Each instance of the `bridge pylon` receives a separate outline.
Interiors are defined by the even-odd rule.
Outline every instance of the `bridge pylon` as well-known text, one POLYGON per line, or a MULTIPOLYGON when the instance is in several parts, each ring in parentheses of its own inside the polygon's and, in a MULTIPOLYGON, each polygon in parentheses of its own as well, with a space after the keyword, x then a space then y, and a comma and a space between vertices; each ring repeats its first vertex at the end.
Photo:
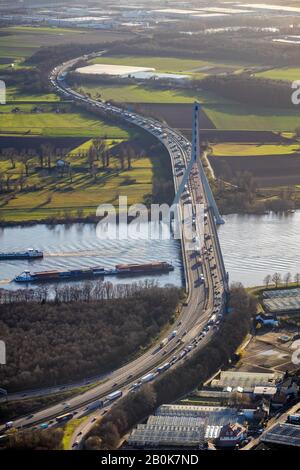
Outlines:
POLYGON ((199 118, 200 104, 195 101, 193 109, 192 136, 191 158, 188 164, 184 175, 175 197, 173 204, 177 204, 184 190, 184 187, 188 181, 191 172, 194 165, 197 165, 203 189, 206 195, 208 206, 212 211, 217 225, 220 225, 225 223, 221 216, 213 195, 213 194, 206 175, 203 166, 200 156, 200 145, 199 122, 199 118))

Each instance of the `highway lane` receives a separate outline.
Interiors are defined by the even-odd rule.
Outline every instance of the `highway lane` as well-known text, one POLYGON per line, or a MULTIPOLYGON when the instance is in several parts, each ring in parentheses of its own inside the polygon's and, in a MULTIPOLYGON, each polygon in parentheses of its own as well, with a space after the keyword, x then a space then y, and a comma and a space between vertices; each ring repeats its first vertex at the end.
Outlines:
MULTIPOLYGON (((86 404, 106 395, 114 390, 121 389, 126 394, 134 382, 150 371, 155 371, 157 367, 188 346, 190 342, 201 333, 212 313, 214 306, 214 283, 210 273, 211 269, 208 258, 204 256, 202 266, 195 267, 195 253, 185 250, 185 241, 181 240, 185 262, 185 267, 189 299, 188 304, 184 306, 175 327, 178 331, 176 338, 172 339, 166 348, 157 350, 157 344, 141 356, 111 373, 105 382, 69 400, 67 410, 63 404, 54 405, 29 417, 22 417, 13 424, 18 427, 26 426, 33 426, 43 421, 47 421, 57 415, 70 410, 77 411, 76 416, 84 412, 86 404), (205 284, 200 282, 203 271, 205 275, 205 284), (182 342, 177 342, 180 337, 182 342)), ((181 180, 181 176, 176 175, 175 162, 179 152, 185 165, 190 157, 189 142, 179 134, 158 122, 132 113, 130 114, 115 107, 105 105, 84 97, 79 98, 66 86, 56 78, 55 80, 56 86, 61 87, 65 96, 78 99, 93 106, 98 106, 111 113, 116 109, 117 115, 134 124, 138 125, 154 135, 168 148, 172 162, 175 188, 177 189, 181 180), (158 132, 156 128, 163 129, 158 132)), ((201 183, 194 187, 190 181, 189 185, 191 192, 193 205, 199 196, 197 192, 201 187, 201 183)), ((206 225, 206 231, 208 235, 212 233, 213 220, 212 215, 208 209, 208 221, 206 225)), ((212 329, 203 340, 199 340, 199 344, 206 344, 212 334, 212 329)), ((55 72, 59 75, 63 72, 64 66, 55 72)), ((216 243, 213 236, 212 247, 216 243)), ((219 287, 221 284, 221 279, 219 279, 219 287)), ((196 258, 200 256, 196 253, 196 258)), ((206 204, 205 195, 203 195, 206 204)))

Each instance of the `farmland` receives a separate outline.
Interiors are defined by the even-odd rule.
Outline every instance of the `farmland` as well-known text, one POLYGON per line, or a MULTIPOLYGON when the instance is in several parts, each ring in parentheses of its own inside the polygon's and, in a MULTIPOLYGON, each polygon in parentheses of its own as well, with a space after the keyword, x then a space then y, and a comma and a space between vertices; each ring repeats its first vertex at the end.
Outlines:
POLYGON ((62 28, 18 26, 14 26, 1 29, 0 44, 0 52, 1 58, 8 58, 12 59, 11 61, 23 59, 30 57, 39 47, 77 42, 84 43, 101 43, 102 40, 107 42, 130 37, 129 33, 99 32, 77 29, 68 29, 62 28))
POLYGON ((128 132, 120 127, 106 124, 98 118, 86 112, 70 112, 58 114, 54 112, 44 112, 36 114, 28 112, 28 108, 23 111, 20 105, 20 112, 16 113, 7 112, 0 115, 0 134, 6 134, 13 133, 17 135, 25 134, 30 135, 57 136, 84 136, 88 137, 107 136, 111 138, 124 138, 128 137, 128 132))
POLYGON ((300 152, 300 144, 284 145, 274 145, 270 144, 266 145, 259 143, 254 144, 244 143, 235 143, 231 144, 227 143, 223 143, 221 144, 217 144, 212 146, 213 155, 217 157, 227 157, 225 156, 234 157, 234 156, 241 157, 262 156, 282 155, 280 156, 289 155, 294 155, 298 156, 300 152))
POLYGON ((275 80, 284 80, 292 82, 298 80, 300 80, 300 68, 290 68, 287 67, 283 68, 276 68, 268 70, 264 72, 257 73, 256 76, 270 79, 275 80))
POLYGON ((129 66, 144 67, 155 68, 157 72, 167 73, 188 74, 192 76, 197 76, 197 78, 204 76, 208 73, 218 73, 243 70, 245 64, 235 64, 200 60, 171 57, 147 56, 129 56, 107 55, 92 60, 91 64, 109 64, 129 66))
POLYGON ((167 154, 158 149, 154 150, 149 147, 147 154, 143 155, 136 154, 131 163, 131 169, 121 168, 118 156, 113 149, 123 141, 119 139, 106 139, 105 144, 111 154, 109 166, 102 168, 102 162, 95 161, 95 171, 91 175, 88 158, 85 153, 93 143, 90 139, 70 152, 65 160, 69 164, 68 169, 64 175, 60 175, 53 165, 51 170, 36 167, 37 161, 34 157, 29 164, 29 175, 24 179, 24 164, 17 160, 13 169, 11 163, 3 158, 0 162, 0 171, 10 183, 14 189, 0 196, 1 218, 2 222, 48 221, 52 219, 69 219, 81 217, 95 216, 96 209, 100 203, 117 203, 119 195, 127 195, 129 204, 141 202, 152 192, 153 179, 155 174, 163 174, 168 166, 169 162, 167 154), (19 188, 19 178, 23 178, 23 188, 19 188))
POLYGON ((232 130, 238 130, 283 131, 294 131, 300 124, 300 116, 298 111, 280 109, 252 107, 248 105, 231 104, 233 105, 221 105, 217 106, 205 105, 204 110, 217 129, 232 130))
POLYGON ((108 100, 114 99, 114 101, 126 103, 183 103, 192 103, 196 100, 201 99, 201 95, 189 90, 163 89, 155 89, 145 86, 132 84, 134 85, 111 85, 113 86, 105 85, 98 86, 90 85, 80 86, 80 89, 91 94, 91 96, 95 97, 100 95, 101 99, 108 100))

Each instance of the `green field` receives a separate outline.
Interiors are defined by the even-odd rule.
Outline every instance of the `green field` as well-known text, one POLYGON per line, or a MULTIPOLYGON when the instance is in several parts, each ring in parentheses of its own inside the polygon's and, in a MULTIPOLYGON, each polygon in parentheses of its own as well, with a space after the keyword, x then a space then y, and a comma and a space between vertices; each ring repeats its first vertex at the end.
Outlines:
POLYGON ((105 56, 96 58, 91 61, 92 64, 108 64, 132 66, 155 68, 157 72, 172 73, 192 74, 198 77, 206 75, 206 68, 209 74, 209 69, 220 68, 224 69, 224 71, 237 70, 244 67, 238 63, 238 65, 228 64, 220 62, 189 59, 169 57, 149 56, 123 56, 114 55, 112 56, 105 56))
POLYGON ((110 138, 128 138, 128 132, 117 126, 106 124, 98 118, 85 112, 77 113, 69 113, 59 114, 46 112, 39 114, 24 113, 14 114, 10 113, 4 114, 0 114, 0 134, 7 134, 11 133, 23 135, 24 134, 50 136, 84 136, 88 137, 107 136, 110 138))
POLYGON ((300 144, 290 145, 275 145, 269 144, 265 145, 256 143, 257 144, 247 143, 224 143, 220 144, 216 144, 212 146, 213 151, 213 155, 218 157, 235 156, 239 157, 260 156, 281 155, 279 156, 288 155, 299 155, 300 151, 300 144))
POLYGON ((236 104, 232 105, 220 105, 216 106, 206 105, 204 107, 205 112, 215 125, 217 129, 230 130, 277 131, 284 131, 293 132, 296 128, 300 126, 300 115, 298 111, 284 109, 262 108, 255 108, 242 104, 236 104))
MULTIPOLYGON (((0 197, 1 221, 25 221, 36 220, 41 221, 56 217, 78 217, 78 210, 82 211, 81 216, 95 215, 98 205, 104 203, 117 204, 119 195, 127 195, 129 204, 143 202, 145 197, 152 193, 152 188, 154 171, 162 174, 164 164, 161 160, 159 155, 153 158, 145 157, 138 157, 132 160, 132 170, 121 170, 119 160, 115 157, 111 157, 109 168, 103 169, 100 161, 96 162, 98 166, 97 179, 93 178, 89 173, 87 158, 80 155, 80 151, 85 150, 91 145, 91 140, 71 152, 66 160, 70 162, 72 170, 72 180, 67 173, 62 177, 57 176, 56 171, 49 173, 46 169, 35 171, 36 159, 32 161, 30 172, 24 183, 24 191, 17 190, 13 193, 4 194, 0 197)), ((24 170, 21 162, 16 162, 16 168, 12 169, 9 161, 3 159, 0 163, 0 170, 4 175, 9 176, 12 183, 17 182, 24 170)), ((119 140, 106 140, 106 147, 110 148, 119 143, 119 140)))
POLYGON ((295 81, 300 80, 300 68, 295 68, 286 67, 282 68, 276 68, 263 72, 257 73, 256 76, 275 80, 284 80, 292 82, 295 81))
POLYGON ((118 33, 107 31, 99 31, 84 29, 61 28, 51 27, 11 26, 13 27, 0 28, 1 35, 0 38, 0 57, 10 58, 14 60, 28 58, 40 47, 70 43, 84 43, 89 44, 94 42, 99 44, 102 41, 112 41, 123 37, 131 37, 126 33, 122 33, 122 36, 118 33))
POLYGON ((111 86, 105 85, 101 86, 85 85, 78 88, 79 89, 89 93, 94 97, 100 96, 104 100, 113 100, 118 102, 152 103, 192 103, 196 100, 203 102, 202 98, 204 98, 205 94, 200 94, 187 90, 180 90, 170 89, 164 90, 154 89, 149 87, 136 85, 119 85, 111 86))
MULTIPOLYGON (((56 102, 60 101, 60 97, 54 93, 41 93, 31 94, 22 92, 15 87, 9 86, 8 85, 6 92, 6 101, 9 102, 56 102)), ((1 111, 2 107, 0 110, 1 111)))

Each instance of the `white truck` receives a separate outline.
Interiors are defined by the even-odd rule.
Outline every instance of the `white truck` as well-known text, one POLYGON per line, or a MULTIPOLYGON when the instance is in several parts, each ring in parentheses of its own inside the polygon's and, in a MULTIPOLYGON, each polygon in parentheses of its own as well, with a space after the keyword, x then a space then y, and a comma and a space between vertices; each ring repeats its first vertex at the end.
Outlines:
POLYGON ((111 401, 115 400, 119 398, 123 395, 123 392, 120 390, 113 392, 110 394, 106 396, 106 400, 111 401))
POLYGON ((146 375, 141 378, 141 383, 144 383, 142 384, 152 381, 154 379, 156 374, 154 373, 150 373, 146 375))

